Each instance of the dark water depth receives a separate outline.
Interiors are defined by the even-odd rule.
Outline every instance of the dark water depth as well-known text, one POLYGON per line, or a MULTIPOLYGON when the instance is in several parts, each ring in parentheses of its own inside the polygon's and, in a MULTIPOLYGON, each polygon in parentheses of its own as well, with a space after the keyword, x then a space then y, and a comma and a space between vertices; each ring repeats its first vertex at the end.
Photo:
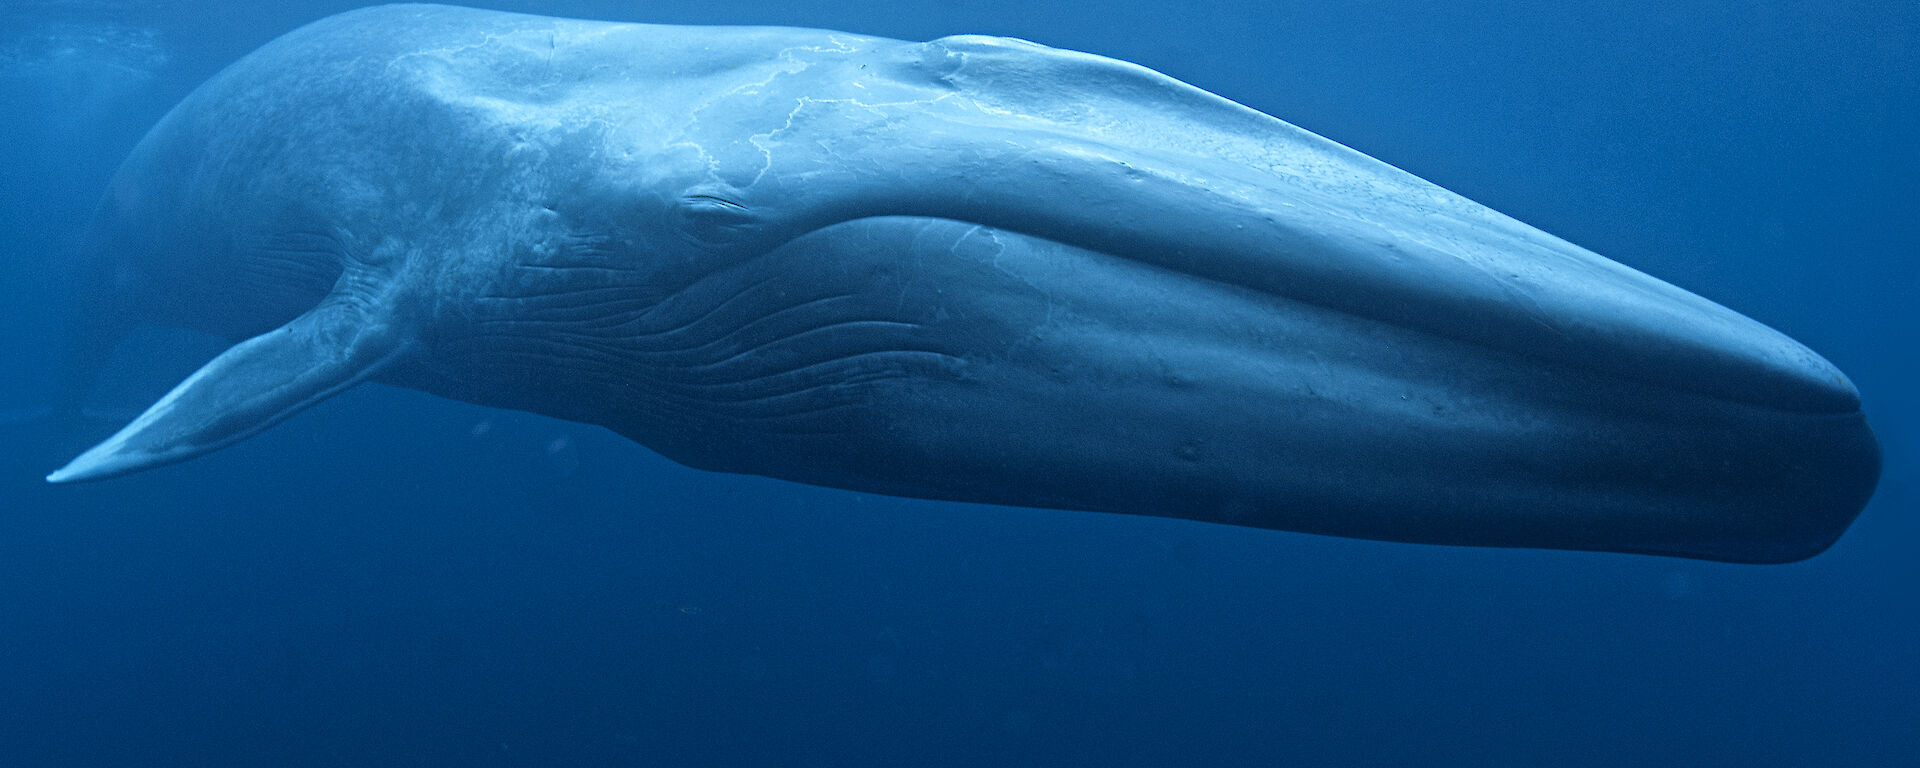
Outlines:
POLYGON ((197 461, 108 483, 52 488, 40 478, 219 351, 206 338, 143 334, 98 393, 105 419, 78 435, 50 424, 62 266, 115 164, 169 106, 216 70, 280 33, 355 3, 12 1, 0 7, 0 547, 0 766, 677 765, 859 766, 1460 765, 1920 766, 1920 504, 1914 473, 1920 438, 1920 6, 1910 2, 1427 2, 1423 0, 1189 3, 858 0, 740 3, 507 2, 488 7, 645 22, 816 26, 919 40, 962 32, 1011 35, 1139 62, 1289 120, 1782 329, 1830 358, 1857 382, 1885 448, 1886 475, 1875 502, 1831 552, 1797 565, 1754 568, 1646 557, 1379 544, 1152 519, 914 502, 686 470, 599 429, 363 386, 240 445, 197 461))

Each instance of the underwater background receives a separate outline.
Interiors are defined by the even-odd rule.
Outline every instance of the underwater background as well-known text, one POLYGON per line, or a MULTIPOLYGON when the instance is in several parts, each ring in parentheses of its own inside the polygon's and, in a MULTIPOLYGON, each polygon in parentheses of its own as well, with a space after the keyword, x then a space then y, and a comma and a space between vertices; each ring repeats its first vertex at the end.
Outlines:
POLYGON ((257 437, 196 461, 105 483, 50 487, 40 477, 112 430, 224 346, 215 340, 160 330, 132 339, 94 396, 97 422, 52 424, 62 268, 113 168, 155 119, 217 69, 290 29, 360 2, 8 0, 0 8, 0 626, 0 766, 214 765, 1129 766, 1194 765, 1920 766, 1920 405, 1920 3, 1836 2, 1325 0, 1216 2, 843 0, 475 3, 505 10, 647 22, 813 26, 917 40, 958 33, 1004 34, 1138 62, 1300 125, 1779 328, 1827 356, 1856 381, 1886 454, 1879 495, 1832 551, 1794 566, 1742 566, 1628 555, 1451 548, 1343 540, 1159 519, 909 501, 687 470, 601 429, 368 385, 342 394, 257 437))

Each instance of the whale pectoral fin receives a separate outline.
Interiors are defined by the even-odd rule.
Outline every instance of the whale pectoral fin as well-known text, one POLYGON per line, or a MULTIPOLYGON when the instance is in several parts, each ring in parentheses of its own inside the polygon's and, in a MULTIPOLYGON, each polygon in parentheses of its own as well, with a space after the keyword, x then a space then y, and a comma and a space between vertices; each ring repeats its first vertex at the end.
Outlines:
POLYGON ((371 376, 405 349, 388 323, 370 318, 352 303, 328 301, 283 326, 234 346, 195 372, 121 430, 46 477, 47 482, 60 483, 103 479, 189 459, 245 439, 312 405, 371 376))

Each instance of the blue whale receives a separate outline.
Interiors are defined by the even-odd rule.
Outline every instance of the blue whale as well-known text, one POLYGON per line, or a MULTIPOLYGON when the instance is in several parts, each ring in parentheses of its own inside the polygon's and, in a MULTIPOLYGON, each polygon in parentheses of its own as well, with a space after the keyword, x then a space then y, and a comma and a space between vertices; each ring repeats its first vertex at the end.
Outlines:
POLYGON ((392 5, 331 16, 267 44, 199 87, 149 132, 114 177, 81 249, 68 389, 83 389, 116 339, 139 322, 193 327, 237 341, 121 430, 46 478, 53 483, 105 478, 190 458, 238 441, 363 380, 604 426, 689 466, 911 497, 1176 517, 1265 528, 1407 542, 1634 552, 1742 562, 1798 561, 1834 543, 1874 492, 1881 460, 1854 386, 1821 356, 1766 326, 1289 124, 1136 65, 1006 38, 964 36, 914 43, 810 29, 685 27, 581 21, 429 5, 392 5))

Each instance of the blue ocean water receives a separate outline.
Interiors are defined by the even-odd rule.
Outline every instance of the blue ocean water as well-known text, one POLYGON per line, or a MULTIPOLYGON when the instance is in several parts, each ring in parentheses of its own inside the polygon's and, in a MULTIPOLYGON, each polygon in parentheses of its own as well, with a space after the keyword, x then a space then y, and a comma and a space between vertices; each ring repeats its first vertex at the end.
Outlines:
POLYGON ((918 502, 687 470, 602 430, 372 386, 355 389, 251 440, 200 460, 107 483, 52 488, 39 479, 220 349, 208 339, 155 332, 131 344, 102 391, 97 431, 76 435, 40 417, 54 397, 61 266, 113 168, 154 119, 214 71, 280 33, 356 4, 9 0, 0 20, 0 382, 0 765, 1141 765, 1920 765, 1920 503, 1915 484, 1920 376, 1920 7, 1910 3, 1628 1, 1599 5, 1390 1, 1190 3, 1067 2, 489 3, 499 9, 650 22, 813 25, 916 40, 963 32, 1010 35, 1139 62, 1291 121, 1778 327, 1820 351, 1854 378, 1887 452, 1877 499, 1833 550, 1801 564, 1757 567, 1620 555, 1448 548, 1344 540, 1153 519, 918 502))

